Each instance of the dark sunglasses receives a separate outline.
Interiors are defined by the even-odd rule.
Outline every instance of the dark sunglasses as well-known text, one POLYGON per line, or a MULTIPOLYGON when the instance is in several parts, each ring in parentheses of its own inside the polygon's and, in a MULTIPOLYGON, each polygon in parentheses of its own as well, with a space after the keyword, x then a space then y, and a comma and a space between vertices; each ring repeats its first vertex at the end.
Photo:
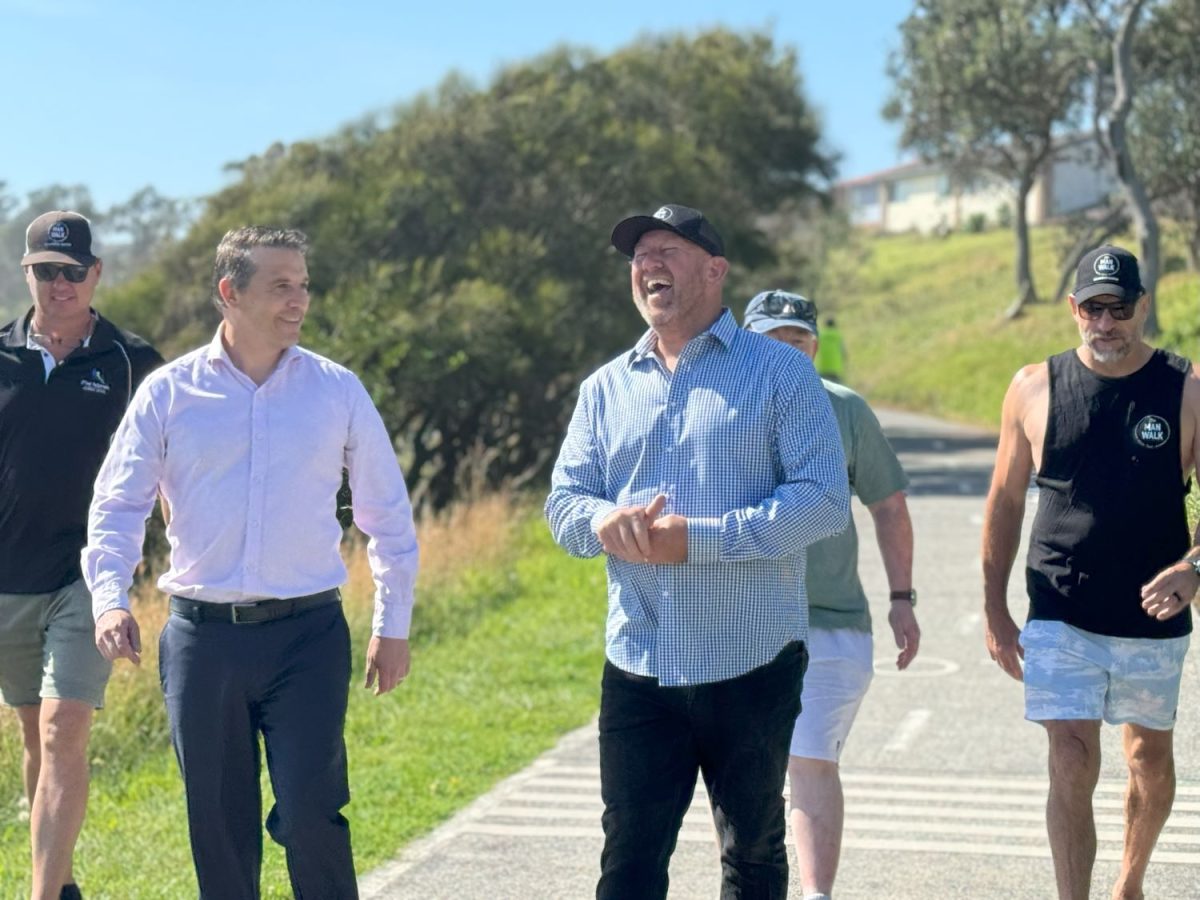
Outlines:
POLYGON ((1086 300, 1077 304, 1077 307, 1084 318, 1088 320, 1097 320, 1101 318, 1104 312, 1108 312, 1114 320, 1124 321, 1132 318, 1136 309, 1137 299, 1111 304, 1104 304, 1091 300, 1086 300))
POLYGON ((35 263, 31 267, 36 280, 43 282, 53 282, 57 277, 61 273, 68 282, 78 284, 86 280, 90 267, 82 265, 72 265, 49 263, 35 263))
POLYGON ((770 317, 798 319, 811 322, 816 320, 816 312, 814 304, 806 298, 787 295, 779 292, 772 292, 765 299, 760 310, 770 317))

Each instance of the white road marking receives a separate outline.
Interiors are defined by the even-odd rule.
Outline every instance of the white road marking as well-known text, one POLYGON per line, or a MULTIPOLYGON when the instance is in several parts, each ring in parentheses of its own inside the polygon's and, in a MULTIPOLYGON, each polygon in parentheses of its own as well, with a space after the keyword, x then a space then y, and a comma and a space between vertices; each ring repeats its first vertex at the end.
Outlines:
MULTIPOLYGON (((846 804, 845 847, 870 850, 1049 859, 1044 820, 1047 784, 1044 776, 979 776, 936 773, 903 773, 874 770, 842 772, 846 804)), ((577 839, 602 842, 599 772, 596 765, 547 765, 520 778, 458 828, 461 833, 540 839, 577 839)), ((1200 866, 1200 782, 1187 781, 1178 785, 1175 806, 1154 855, 1155 864, 1200 866)), ((1094 798, 1100 860, 1119 861, 1121 855, 1124 779, 1101 779, 1094 798)), ((710 809, 702 784, 698 786, 678 837, 681 842, 714 842, 710 809)), ((912 741, 930 718, 929 710, 913 710, 903 720, 893 740, 912 741)))
POLYGON ((895 656, 882 656, 873 660, 874 674, 878 677, 918 678, 941 677, 953 674, 960 671, 960 665, 955 661, 943 658, 919 654, 913 661, 908 668, 902 671, 896 670, 895 656))
POLYGON ((884 753, 897 753, 905 751, 930 720, 932 713, 929 709, 914 709, 906 713, 893 734, 883 748, 884 753))

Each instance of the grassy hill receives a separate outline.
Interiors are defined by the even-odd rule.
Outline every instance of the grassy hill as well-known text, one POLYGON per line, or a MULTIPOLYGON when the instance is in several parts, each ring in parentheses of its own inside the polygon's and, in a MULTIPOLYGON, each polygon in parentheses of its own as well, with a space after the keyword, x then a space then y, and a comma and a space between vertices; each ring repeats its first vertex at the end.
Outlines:
MULTIPOLYGON (((1047 298, 1056 285, 1058 248, 1064 238, 1060 229, 1050 227, 1033 230, 1034 276, 1043 300, 1014 321, 1002 315, 1015 294, 1013 274, 1014 243, 1010 232, 1002 230, 937 238, 912 235, 863 238, 837 252, 831 262, 844 286, 838 296, 817 297, 823 315, 833 312, 844 335, 849 355, 848 378, 851 385, 879 404, 925 412, 972 424, 997 427, 1002 397, 1013 374, 1021 366, 1077 344, 1079 339, 1064 297, 1047 298)), ((1151 342, 1200 360, 1200 276, 1179 269, 1176 244, 1164 241, 1165 274, 1158 287, 1158 314, 1163 336, 1151 342)), ((1127 237, 1116 242, 1134 249, 1137 243, 1127 237)))

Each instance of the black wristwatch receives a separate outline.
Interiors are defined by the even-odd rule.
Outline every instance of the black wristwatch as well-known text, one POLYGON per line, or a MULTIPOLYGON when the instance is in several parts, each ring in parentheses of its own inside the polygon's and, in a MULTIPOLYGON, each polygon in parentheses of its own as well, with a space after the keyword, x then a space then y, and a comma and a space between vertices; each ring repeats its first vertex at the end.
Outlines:
MULTIPOLYGON (((917 593, 914 588, 907 590, 896 590, 890 592, 890 601, 908 601, 915 607, 917 600, 917 593)), ((1196 570, 1200 575, 1200 567, 1196 570)))

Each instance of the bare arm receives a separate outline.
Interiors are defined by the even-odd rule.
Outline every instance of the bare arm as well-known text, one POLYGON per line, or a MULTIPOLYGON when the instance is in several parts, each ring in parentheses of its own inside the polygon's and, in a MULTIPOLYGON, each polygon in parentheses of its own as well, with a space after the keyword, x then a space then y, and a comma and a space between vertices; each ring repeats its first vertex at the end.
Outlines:
MULTIPOLYGON (((1165 568, 1141 589, 1142 605, 1147 614, 1159 620, 1168 619, 1182 612, 1190 603, 1199 600, 1200 576, 1188 560, 1200 558, 1200 521, 1192 538, 1193 544, 1182 560, 1165 568)), ((1200 371, 1194 366, 1185 381, 1180 419, 1184 438, 1182 468, 1200 478, 1200 371)))
MULTIPOLYGON (((890 590, 901 591, 912 588, 913 546, 913 529, 904 492, 898 491, 868 506, 875 528, 876 540, 880 550, 890 590)), ((897 660, 897 669, 906 669, 919 650, 920 632, 912 603, 907 600, 891 601, 888 618, 899 653, 897 660)))
POLYGON ((985 614, 985 636, 990 656, 1013 678, 1022 680, 1021 658, 1023 654, 1018 642, 1019 630, 1008 608, 1007 593, 1009 579, 1019 546, 1026 494, 1034 463, 1033 452, 1025 423, 1038 392, 1048 390, 1046 367, 1042 365, 1024 367, 1014 378, 1006 394, 1002 410, 1001 430, 992 482, 987 499, 983 523, 982 556, 985 614))

